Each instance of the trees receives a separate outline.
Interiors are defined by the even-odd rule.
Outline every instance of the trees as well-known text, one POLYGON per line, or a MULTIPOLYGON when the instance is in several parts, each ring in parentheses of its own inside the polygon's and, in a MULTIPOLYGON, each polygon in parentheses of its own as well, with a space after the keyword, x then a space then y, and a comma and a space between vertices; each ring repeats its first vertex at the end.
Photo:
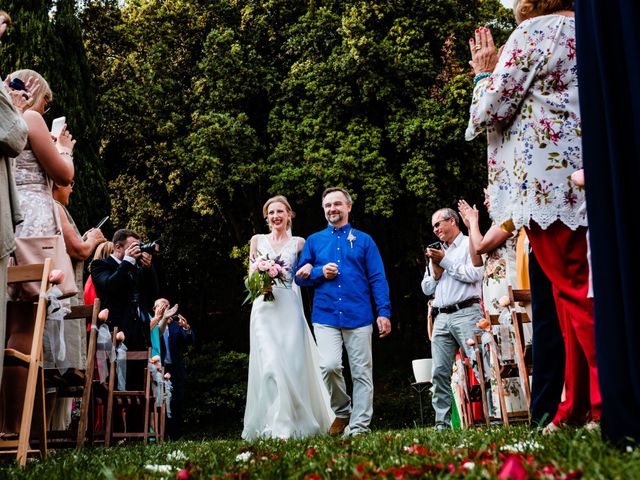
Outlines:
POLYGON ((168 295, 189 309, 192 322, 210 337, 223 338, 228 348, 247 349, 247 310, 241 308, 243 266, 228 257, 233 247, 243 247, 254 232, 265 231, 260 209, 268 195, 285 192, 299 214, 294 223, 295 232, 305 236, 324 225, 318 195, 329 184, 343 185, 355 193, 354 223, 373 234, 381 249, 391 284, 396 334, 377 348, 379 356, 391 355, 388 365, 397 364, 399 345, 406 359, 424 355, 424 299, 418 288, 423 268, 422 245, 431 242, 430 212, 439 207, 454 204, 460 196, 479 201, 486 174, 484 146, 463 141, 472 86, 466 64, 468 57, 466 39, 478 22, 496 18, 493 25, 506 30, 510 25, 502 8, 493 0, 351 0, 347 1, 251 0, 134 0, 119 8, 116 1, 89 1, 81 16, 88 56, 98 83, 98 104, 101 121, 100 153, 105 162, 115 225, 133 227, 148 237, 164 239, 166 253, 156 260, 166 275, 168 295))
POLYGON ((70 130, 77 140, 74 151, 75 175, 76 184, 71 201, 70 209, 79 227, 89 229, 108 209, 108 199, 103 175, 104 169, 98 154, 98 120, 95 94, 82 39, 80 27, 73 0, 40 0, 18 1, 6 1, 4 7, 11 14, 14 23, 0 49, 0 66, 5 75, 18 69, 29 68, 37 71, 47 79, 53 92, 51 111, 44 117, 49 123, 55 117, 64 115, 70 130))

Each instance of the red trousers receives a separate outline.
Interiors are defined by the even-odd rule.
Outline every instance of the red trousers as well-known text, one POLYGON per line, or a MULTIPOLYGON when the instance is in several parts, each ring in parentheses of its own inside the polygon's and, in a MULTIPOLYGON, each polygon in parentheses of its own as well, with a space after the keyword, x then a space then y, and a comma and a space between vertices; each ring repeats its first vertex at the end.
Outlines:
POLYGON ((589 282, 589 269, 587 255, 587 227, 580 227, 574 231, 562 223, 557 221, 544 230, 533 221, 527 231, 531 247, 540 265, 552 284, 556 307, 565 346, 565 400, 561 402, 552 423, 557 424, 566 423, 580 425, 590 420, 599 421, 601 414, 601 396, 599 387, 595 345, 595 332, 592 299, 587 297, 589 282))

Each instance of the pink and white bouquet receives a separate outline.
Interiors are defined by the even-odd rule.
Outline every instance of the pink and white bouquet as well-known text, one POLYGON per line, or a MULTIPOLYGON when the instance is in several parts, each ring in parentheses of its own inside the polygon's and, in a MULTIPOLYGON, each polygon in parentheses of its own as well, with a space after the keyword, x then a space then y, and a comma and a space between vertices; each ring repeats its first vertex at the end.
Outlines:
POLYGON ((264 255, 258 252, 256 257, 251 260, 250 265, 250 272, 245 279, 244 283, 247 292, 248 292, 243 304, 248 302, 252 303, 263 294, 265 301, 274 301, 273 286, 277 284, 286 285, 289 268, 285 262, 278 256, 271 258, 268 253, 264 255))

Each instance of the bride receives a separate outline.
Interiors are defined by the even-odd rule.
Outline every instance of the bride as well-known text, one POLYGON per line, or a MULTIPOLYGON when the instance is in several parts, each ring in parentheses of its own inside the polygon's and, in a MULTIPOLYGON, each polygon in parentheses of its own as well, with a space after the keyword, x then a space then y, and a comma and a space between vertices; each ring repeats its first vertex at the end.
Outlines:
MULTIPOLYGON (((273 286, 274 301, 264 301, 263 295, 254 301, 250 321, 250 354, 247 399, 242 437, 247 440, 262 438, 298 438, 326 433, 335 417, 330 406, 329 397, 320 372, 317 349, 304 315, 299 288, 293 282, 293 271, 305 240, 291 235, 292 210, 286 197, 280 195, 270 198, 264 205, 263 212, 270 230, 268 235, 256 235, 252 237, 250 247, 250 272, 254 268, 252 260, 259 254, 268 254, 272 258, 279 255, 288 267, 286 286, 273 286)), ((308 275, 308 268, 301 268, 297 274, 303 276, 308 275)))

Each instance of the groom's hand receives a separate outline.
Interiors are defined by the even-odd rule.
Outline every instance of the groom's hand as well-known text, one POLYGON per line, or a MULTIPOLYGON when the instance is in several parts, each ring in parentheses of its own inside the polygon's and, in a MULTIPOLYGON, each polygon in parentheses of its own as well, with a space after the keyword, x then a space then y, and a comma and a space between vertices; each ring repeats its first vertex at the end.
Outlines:
POLYGON ((379 331, 379 337, 382 338, 388 335, 391 331, 391 324, 389 318, 381 316, 377 318, 377 324, 379 331))
POLYGON ((324 265, 322 269, 324 277, 329 280, 336 278, 338 274, 338 265, 332 262, 329 263, 325 265, 324 265))

